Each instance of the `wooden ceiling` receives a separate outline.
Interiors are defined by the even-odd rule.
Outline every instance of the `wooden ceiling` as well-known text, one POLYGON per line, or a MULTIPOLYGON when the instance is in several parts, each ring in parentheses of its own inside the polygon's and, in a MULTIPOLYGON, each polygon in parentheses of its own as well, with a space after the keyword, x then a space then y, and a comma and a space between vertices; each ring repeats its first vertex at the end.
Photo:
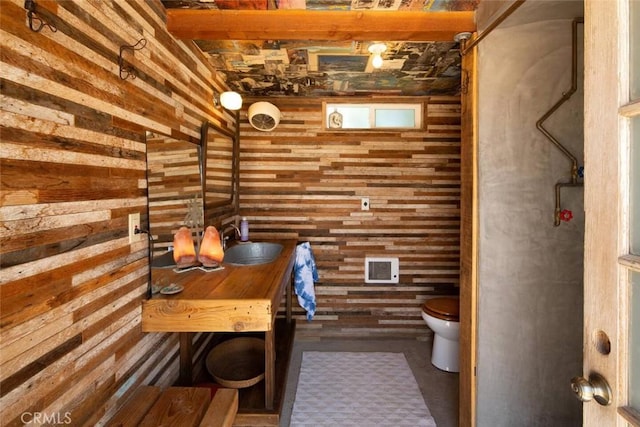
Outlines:
POLYGON ((406 11, 349 11, 267 10, 263 11, 249 10, 212 10, 174 9, 167 12, 167 27, 170 33, 181 39, 220 40, 359 40, 452 41, 456 33, 474 31, 475 27, 473 12, 434 12, 430 13, 406 11))
POLYGON ((231 88, 249 96, 350 96, 393 95, 398 96, 455 95, 460 92, 460 65, 459 44, 454 41, 455 34, 475 31, 474 11, 480 0, 279 0, 222 0, 208 1, 182 0, 163 0, 167 13, 167 28, 176 38, 194 41, 208 56, 211 62, 226 78, 231 88), (382 69, 373 69, 368 46, 374 42, 384 42, 387 46, 382 69))

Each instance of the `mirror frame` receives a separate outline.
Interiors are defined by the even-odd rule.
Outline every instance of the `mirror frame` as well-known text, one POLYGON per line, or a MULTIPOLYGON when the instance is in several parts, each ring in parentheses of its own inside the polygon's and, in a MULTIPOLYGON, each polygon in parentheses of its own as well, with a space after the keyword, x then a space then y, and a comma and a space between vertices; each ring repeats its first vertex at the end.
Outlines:
POLYGON ((202 174, 202 184, 204 217, 207 218, 209 211, 228 207, 232 207, 237 210, 238 197, 239 167, 239 138, 237 132, 237 128, 233 131, 211 122, 205 121, 201 128, 201 140, 200 144, 201 148, 202 174), (216 132, 223 136, 232 139, 232 154, 231 165, 232 169, 231 186, 229 197, 223 200, 211 202, 207 198, 207 179, 206 174, 207 170, 207 166, 209 134, 210 130, 216 132))

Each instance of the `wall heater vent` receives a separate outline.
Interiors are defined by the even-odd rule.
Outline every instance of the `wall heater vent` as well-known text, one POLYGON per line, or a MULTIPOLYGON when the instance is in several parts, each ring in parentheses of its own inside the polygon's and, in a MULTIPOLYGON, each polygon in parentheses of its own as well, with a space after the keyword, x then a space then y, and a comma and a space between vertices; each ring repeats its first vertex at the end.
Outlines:
POLYGON ((387 258, 365 257, 365 283, 399 283, 399 262, 398 258, 387 258))

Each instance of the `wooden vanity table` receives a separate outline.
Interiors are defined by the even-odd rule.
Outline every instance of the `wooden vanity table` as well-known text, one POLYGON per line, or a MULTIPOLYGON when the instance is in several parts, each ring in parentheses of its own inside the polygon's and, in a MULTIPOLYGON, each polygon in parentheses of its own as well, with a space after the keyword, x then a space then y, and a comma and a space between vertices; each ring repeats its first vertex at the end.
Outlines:
POLYGON ((197 269, 186 272, 176 273, 171 268, 153 269, 154 281, 159 273, 166 284, 175 284, 183 286, 184 290, 174 295, 155 294, 151 299, 142 302, 142 332, 180 332, 180 380, 182 384, 192 382, 192 337, 194 332, 264 332, 265 340, 265 373, 264 386, 265 408, 271 411, 274 407, 276 357, 275 328, 276 314, 286 291, 286 324, 291 324, 292 275, 295 259, 295 250, 297 241, 293 240, 273 241, 283 245, 282 253, 274 261, 265 264, 237 266, 223 263, 224 269, 208 272, 197 269))

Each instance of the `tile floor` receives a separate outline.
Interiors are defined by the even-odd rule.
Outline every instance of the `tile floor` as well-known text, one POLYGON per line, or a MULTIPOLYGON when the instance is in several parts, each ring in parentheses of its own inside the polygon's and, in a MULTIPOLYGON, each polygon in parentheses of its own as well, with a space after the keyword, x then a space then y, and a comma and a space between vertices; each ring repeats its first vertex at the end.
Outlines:
POLYGON ((403 352, 411 368, 428 407, 438 427, 454 427, 458 425, 458 374, 440 371, 430 363, 431 347, 431 341, 426 342, 414 340, 355 340, 338 339, 314 341, 295 340, 293 348, 281 418, 280 427, 288 427, 294 400, 303 351, 346 351, 403 352))

